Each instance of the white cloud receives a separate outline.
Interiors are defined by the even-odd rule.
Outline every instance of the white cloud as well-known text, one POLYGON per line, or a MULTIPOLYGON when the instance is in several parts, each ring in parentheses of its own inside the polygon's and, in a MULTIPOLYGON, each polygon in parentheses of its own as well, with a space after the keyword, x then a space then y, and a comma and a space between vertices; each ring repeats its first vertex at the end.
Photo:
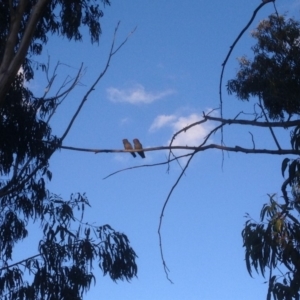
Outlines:
POLYGON ((173 122, 176 118, 176 116, 174 115, 161 115, 157 117, 156 117, 149 130, 150 131, 154 131, 159 129, 164 126, 172 124, 172 120, 173 122))
MULTIPOLYGON (((160 129, 164 127, 170 127, 173 133, 177 132, 183 128, 191 124, 199 121, 202 119, 202 115, 194 113, 185 117, 181 116, 171 115, 161 115, 155 118, 150 128, 150 131, 154 131, 160 129)), ((197 146, 201 144, 205 138, 212 128, 212 124, 203 123, 199 125, 192 127, 186 131, 179 134, 176 138, 173 143, 174 146, 197 146)))
MULTIPOLYGON (((176 138, 173 143, 174 147, 179 145, 184 146, 186 145, 191 146, 198 146, 203 140, 207 135, 209 133, 209 129, 207 125, 201 124, 193 127, 192 127, 185 132, 180 133, 176 138)), ((174 133, 191 124, 200 121, 202 118, 202 116, 197 114, 192 114, 186 117, 180 117, 174 122, 172 128, 173 126, 174 133)))
POLYGON ((164 91, 154 93, 152 92, 147 92, 143 86, 139 84, 138 84, 134 86, 134 87, 126 89, 120 89, 112 87, 107 89, 107 91, 108 99, 113 102, 126 102, 132 104, 136 104, 143 103, 148 104, 153 102, 153 101, 161 99, 174 93, 174 91, 169 89, 168 89, 164 91))

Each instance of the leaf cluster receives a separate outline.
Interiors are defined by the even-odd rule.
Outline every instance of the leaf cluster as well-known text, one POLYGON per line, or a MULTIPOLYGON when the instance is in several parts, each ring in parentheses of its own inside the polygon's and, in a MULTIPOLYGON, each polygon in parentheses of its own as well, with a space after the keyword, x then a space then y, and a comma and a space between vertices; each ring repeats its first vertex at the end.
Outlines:
POLYGON ((246 222, 244 230, 242 231, 243 245, 245 248, 245 259, 248 272, 252 277, 252 269, 265 276, 267 268, 269 271, 269 286, 267 299, 271 299, 271 295, 276 299, 280 300, 293 299, 299 299, 300 291, 300 242, 299 238, 300 232, 300 222, 292 214, 293 207, 292 203, 289 208, 285 205, 281 205, 274 199, 275 195, 269 195, 270 202, 264 205, 261 212, 261 218, 260 222, 256 222, 247 215, 249 219, 246 222))
MULTIPOLYGON (((83 36, 82 34, 83 26, 88 26, 89 33, 92 43, 98 43, 101 32, 100 18, 103 17, 103 12, 100 7, 99 3, 106 5, 110 5, 110 0, 104 0, 90 1, 88 0, 50 0, 47 4, 30 38, 30 43, 26 58, 22 64, 26 81, 31 80, 34 76, 34 68, 42 67, 45 70, 45 65, 33 61, 31 57, 42 54, 43 45, 47 44, 49 38, 49 34, 56 34, 63 37, 67 37, 70 40, 81 41, 83 36)), ((27 1, 22 4, 18 1, 12 1, 6 0, 0 2, 0 62, 2 61, 8 40, 9 34, 14 24, 20 13, 20 6, 26 4, 22 17, 19 23, 17 34, 14 38, 13 53, 11 55, 13 56, 19 48, 25 33, 26 28, 35 8, 36 1, 31 0, 27 1)))
POLYGON ((277 300, 299 299, 300 295, 300 222, 298 216, 300 209, 300 161, 285 158, 282 163, 281 171, 283 176, 287 173, 287 178, 282 187, 284 204, 280 204, 275 199, 275 194, 269 196, 269 203, 264 205, 261 211, 260 218, 260 222, 256 222, 247 215, 248 219, 242 232, 243 242, 245 249, 245 259, 248 272, 252 276, 253 269, 264 276, 267 268, 269 271, 269 286, 267 299, 271 299, 271 295, 277 300), (287 186, 291 187, 290 196, 288 198, 287 186))
POLYGON ((45 122, 45 117, 51 113, 55 106, 55 100, 42 101, 44 99, 36 99, 30 91, 24 87, 24 79, 23 74, 19 74, 15 79, 6 97, 7 100, 4 106, 0 108, 0 175, 8 175, 13 167, 13 162, 16 156, 18 159, 18 163, 21 164, 28 158, 40 165, 47 166, 49 157, 57 147, 59 143, 59 139, 51 134, 51 127, 45 122))
POLYGON ((125 234, 117 232, 108 225, 95 227, 88 224, 83 225, 84 207, 89 204, 87 199, 83 194, 72 195, 70 200, 66 201, 48 191, 45 184, 53 177, 49 167, 49 161, 53 153, 59 149, 62 140, 52 135, 47 118, 56 110, 59 99, 43 99, 35 98, 31 92, 24 86, 24 79, 20 73, 16 78, 7 95, 8 100, 0 109, 0 196, 0 299, 56 299, 82 299, 83 295, 95 280, 92 270, 96 261, 104 275, 108 274, 112 280, 130 280, 137 274, 136 255, 125 234), (42 237, 37 246, 38 254, 30 258, 26 258, 20 262, 13 263, 13 252, 17 244, 28 236, 28 222, 39 222, 42 226, 42 237), (75 211, 82 213, 79 219, 75 215, 75 211), (29 276, 32 281, 25 280, 29 276))
POLYGON ((285 113, 291 115, 300 113, 300 99, 299 101, 300 87, 300 23, 293 19, 287 19, 283 16, 271 15, 268 19, 261 21, 257 28, 251 34, 257 41, 256 45, 252 48, 254 55, 254 59, 249 59, 245 56, 239 59, 239 70, 235 79, 228 81, 227 89, 230 94, 234 92, 239 99, 249 101, 250 97, 257 97, 263 101, 264 106, 272 119, 283 119, 285 113))
MULTIPOLYGON (((252 48, 253 60, 244 56, 239 59, 239 69, 235 79, 228 81, 227 89, 230 94, 234 93, 239 99, 249 101, 251 97, 258 99, 258 105, 269 126, 271 134, 279 150, 281 149, 272 127, 273 122, 269 122, 266 111, 271 119, 279 119, 283 121, 288 114, 289 120, 294 116, 299 117, 300 110, 300 22, 293 19, 288 19, 284 16, 272 15, 265 20, 261 21, 256 29, 251 34, 256 40, 256 44, 252 48)), ((254 271, 268 277, 268 288, 267 299, 283 300, 300 299, 300 223, 299 219, 300 207, 300 159, 285 158, 282 163, 281 170, 284 181, 281 188, 283 202, 278 200, 275 194, 269 195, 269 202, 262 207, 259 223, 246 214, 247 219, 242 234, 246 265, 248 271, 251 277, 254 271)), ((296 123, 290 137, 291 148, 296 151, 300 149, 300 126, 296 123)))
MULTIPOLYGON (((101 31, 99 20, 103 15, 97 2, 70 0, 66 1, 54 0, 48 2, 30 39, 30 44, 26 58, 22 63, 23 71, 14 76, 12 83, 4 87, 5 100, 0 108, 0 299, 52 299, 82 299, 84 294, 95 280, 93 269, 96 263, 105 275, 109 275, 112 280, 130 280, 137 274, 136 255, 126 235, 116 231, 108 225, 94 226, 83 222, 85 207, 89 205, 86 195, 72 194, 69 200, 65 200, 47 190, 47 182, 53 178, 50 169, 50 159, 53 153, 59 150, 62 142, 80 109, 77 111, 63 137, 59 138, 53 135, 49 121, 63 99, 78 82, 80 75, 80 70, 71 85, 57 96, 52 98, 36 98, 25 85, 26 80, 32 79, 34 74, 32 56, 41 54, 43 47, 47 42, 50 33, 65 36, 69 39, 81 40, 82 25, 88 26, 92 43, 98 42, 101 31), (28 227, 29 223, 39 224, 42 228, 41 237, 36 248, 37 254, 18 262, 14 262, 14 253, 16 246, 29 236, 28 227)), ((36 5, 43 1, 1 1, 0 6, 0 57, 1 67, 10 62, 8 51, 12 48, 11 59, 15 56, 21 44, 36 5), (11 48, 11 28, 17 25, 16 17, 20 22, 15 41, 11 48), (26 5, 20 19, 19 10, 24 3, 26 5)), ((107 0, 100 0, 104 5, 111 3, 107 0)), ((48 81, 50 87, 55 77, 48 81)), ((47 71, 46 67, 38 64, 37 67, 41 66, 47 71)))
POLYGON ((95 261, 99 261, 99 265, 104 274, 109 274, 113 280, 129 280, 137 274, 137 267, 135 262, 136 254, 130 246, 128 238, 123 234, 115 231, 108 225, 97 227, 82 223, 85 206, 89 204, 85 195, 77 194, 71 196, 70 200, 65 201, 56 195, 50 195, 47 201, 42 202, 42 221, 43 237, 39 243, 38 254, 10 267, 4 264, 0 271, 0 294, 2 299, 24 299, 28 300, 45 299, 55 300, 60 299, 82 299, 83 295, 95 280, 92 270, 95 261), (29 274, 32 279, 31 283, 24 280, 24 274, 29 274), (79 221, 74 214, 75 210, 81 214, 79 221), (77 229, 70 230, 77 223, 77 229))

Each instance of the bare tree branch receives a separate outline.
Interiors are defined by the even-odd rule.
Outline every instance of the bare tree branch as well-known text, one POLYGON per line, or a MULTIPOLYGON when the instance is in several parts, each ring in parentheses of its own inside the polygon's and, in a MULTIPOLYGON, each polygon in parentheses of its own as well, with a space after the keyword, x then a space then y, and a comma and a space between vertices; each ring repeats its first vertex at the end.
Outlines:
POLYGON ((253 14, 247 25, 244 27, 238 36, 230 47, 230 49, 223 63, 222 64, 222 68, 220 77, 219 88, 220 105, 221 117, 223 117, 223 111, 222 88, 222 84, 225 67, 230 56, 235 46, 247 29, 249 28, 253 21, 258 11, 265 5, 270 2, 274 2, 276 0, 266 0, 268 1, 263 1, 253 12, 253 14))
MULTIPOLYGON (((123 172, 129 170, 140 168, 147 167, 153 167, 168 164, 173 161, 177 161, 180 158, 187 157, 193 155, 193 153, 188 153, 190 154, 187 154, 175 157, 173 159, 165 161, 165 162, 158 163, 152 164, 145 164, 137 166, 130 167, 116 171, 110 174, 103 178, 103 180, 104 180, 118 173, 123 172)), ((183 171, 183 168, 182 169, 183 171)))
MULTIPOLYGON (((47 120, 47 123, 49 123, 52 117, 55 113, 58 107, 66 98, 69 94, 79 82, 80 79, 82 75, 82 71, 83 65, 82 63, 74 79, 69 79, 68 82, 66 78, 65 80, 57 92, 57 95, 54 97, 50 98, 52 101, 62 98, 61 100, 57 102, 55 107, 52 112, 49 116, 47 120), (70 87, 60 94, 59 93, 64 87, 70 83, 71 81, 71 83, 70 87)), ((49 92, 54 80, 56 76, 56 72, 55 72, 57 68, 60 63, 58 62, 52 77, 48 85, 49 90, 45 92, 47 93, 49 92)), ((45 99, 46 102, 49 99, 45 99)))
MULTIPOLYGON (((261 98, 259 96, 259 107, 260 107, 263 114, 267 123, 270 123, 267 116, 265 112, 265 110, 262 104, 261 98)), ((270 131, 273 138, 279 150, 281 149, 280 145, 276 137, 272 127, 270 125, 269 127, 270 131)))
POLYGON ((105 74, 109 68, 109 64, 113 55, 117 53, 117 52, 126 42, 130 36, 134 33, 135 29, 131 32, 129 34, 123 42, 115 49, 115 42, 116 36, 120 23, 119 21, 115 29, 112 43, 108 58, 105 66, 104 69, 87 92, 83 98, 75 113, 65 131, 61 138, 61 141, 63 141, 67 135, 71 128, 75 120, 84 104, 87 100, 89 95, 95 88, 98 83, 105 74))
MULTIPOLYGON (((283 122, 262 122, 254 120, 255 121, 240 119, 225 119, 217 117, 213 117, 208 114, 204 114, 203 119, 197 122, 191 124, 185 127, 174 134, 169 145, 170 146, 163 146, 147 148, 143 148, 143 151, 153 151, 170 150, 168 151, 177 150, 189 150, 198 152, 205 151, 209 149, 215 149, 228 151, 233 152, 242 152, 248 154, 250 153, 255 154, 262 154, 285 155, 289 154, 292 155, 299 155, 300 151, 292 149, 255 149, 254 139, 252 133, 252 143, 254 146, 253 148, 249 148, 238 146, 226 146, 218 144, 206 144, 211 135, 217 132, 222 126, 234 124, 239 125, 247 125, 266 128, 274 127, 279 128, 288 128, 300 125, 300 120, 289 121, 283 122), (213 121, 221 123, 221 124, 212 129, 199 146, 171 146, 177 136, 181 133, 186 131, 195 126, 196 126, 204 123, 208 121, 213 121)), ((133 152, 136 150, 112 149, 96 149, 75 147, 71 146, 61 145, 60 148, 63 149, 75 151, 92 152, 96 154, 101 153, 127 153, 133 152)), ((170 162, 170 155, 168 160, 170 162)))
MULTIPOLYGON (((266 4, 270 2, 274 2, 276 0, 264 0, 254 11, 252 16, 250 20, 246 26, 242 30, 234 42, 230 47, 230 49, 223 63, 222 64, 222 68, 220 76, 219 89, 220 109, 220 113, 222 119, 223 117, 223 108, 222 89, 223 76, 225 68, 225 67, 230 56, 235 46, 239 40, 252 23, 258 11, 266 4)), ((224 140, 223 127, 221 127, 221 145, 224 145, 224 140)), ((223 167, 224 158, 224 154, 222 151, 222 165, 223 167)))
POLYGON ((14 266, 21 264, 37 257, 41 256, 41 254, 38 254, 34 255, 30 257, 20 261, 4 267, 0 268, 0 272, 6 269, 9 269, 14 266))
MULTIPOLYGON (((28 172, 28 167, 30 166, 31 160, 28 160, 19 167, 19 162, 16 156, 12 177, 8 181, 8 182, 0 191, 0 197, 4 196, 10 193, 12 193, 19 188, 24 186, 43 166, 43 162, 38 162, 36 167, 28 172), (25 178, 23 176, 23 172, 27 172, 25 178)), ((93 91, 99 80, 103 77, 107 70, 112 56, 125 44, 129 37, 134 31, 130 33, 117 49, 114 47, 117 31, 120 23, 120 21, 115 29, 113 40, 110 51, 109 56, 104 69, 90 88, 86 94, 83 98, 76 112, 72 118, 68 126, 61 139, 61 141, 65 138, 82 107, 84 103, 87 99, 89 94, 93 91)), ((82 74, 82 69, 83 65, 82 64, 78 71, 74 79, 66 79, 61 86, 58 91, 56 96, 48 99, 39 98, 44 101, 53 101, 58 100, 51 114, 46 122, 48 123, 55 112, 57 108, 65 98, 74 88, 78 83, 82 74), (69 84, 70 82, 71 84, 66 90, 59 94, 59 92, 69 84)), ((46 70, 46 74, 48 82, 48 88, 50 89, 56 76, 56 72, 57 68, 61 63, 58 62, 54 70, 53 76, 49 79, 48 73, 49 71, 49 60, 48 62, 48 69, 46 70)), ((59 146, 53 144, 53 148, 49 154, 49 158, 59 146)), ((42 97, 45 97, 49 91, 48 89, 42 97)), ((44 141, 45 143, 52 144, 52 143, 44 141)), ((97 150, 93 151, 97 153, 97 150)))
MULTIPOLYGON (((143 148, 144 152, 152 151, 171 150, 189 150, 197 152, 201 152, 210 149, 215 149, 227 151, 232 152, 241 152, 247 154, 261 154, 284 155, 300 155, 300 150, 288 149, 259 149, 247 148, 239 146, 223 146, 219 144, 209 144, 202 146, 163 146, 147 148, 143 148)), ((101 153, 129 153, 137 150, 131 149, 133 150, 116 149, 97 149, 83 148, 67 146, 61 145, 59 148, 68 150, 86 152, 91 152, 96 154, 101 153)))
POLYGON ((162 239, 161 230, 164 213, 167 205, 172 194, 174 190, 178 184, 180 180, 185 173, 185 172, 195 153, 193 153, 189 158, 185 166, 181 172, 179 176, 174 184, 171 189, 164 203, 163 207, 161 211, 158 229, 159 240, 160 252, 163 265, 166 276, 168 280, 172 283, 173 283, 171 279, 169 277, 169 270, 165 261, 163 251, 162 239))
POLYGON ((253 135, 250 131, 249 133, 251 136, 252 143, 253 145, 253 149, 255 149, 255 143, 253 135))
MULTIPOLYGON (((287 122, 282 121, 278 122, 262 122, 254 120, 253 121, 249 120, 239 119, 225 119, 217 117, 207 116, 209 115, 205 115, 203 116, 204 120, 207 120, 220 122, 223 124, 232 125, 230 124, 247 125, 259 127, 264 127, 268 128, 270 127, 275 128, 273 127, 280 128, 287 128, 296 126, 300 125, 300 120, 286 121, 287 122)), ((181 130, 180 132, 185 131, 191 127, 203 123, 203 119, 201 121, 193 123, 186 127, 181 130)))

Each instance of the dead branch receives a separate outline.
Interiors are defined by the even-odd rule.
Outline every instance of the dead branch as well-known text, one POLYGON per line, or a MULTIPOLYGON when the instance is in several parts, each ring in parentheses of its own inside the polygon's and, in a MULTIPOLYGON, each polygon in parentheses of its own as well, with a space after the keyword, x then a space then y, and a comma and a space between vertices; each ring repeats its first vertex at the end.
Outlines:
MULTIPOLYGON (((276 144, 278 149, 280 150, 281 148, 277 138, 272 127, 270 125, 269 127, 270 131, 275 143, 276 144)), ((259 106, 262 112, 267 123, 270 123, 266 113, 260 97, 259 98, 259 106)))
MULTIPOLYGON (((143 148, 144 152, 156 151, 167 150, 189 150, 197 152, 201 152, 210 149, 214 149, 226 151, 231 152, 241 152, 247 154, 261 154, 284 155, 300 155, 300 150, 288 149, 259 149, 247 148, 239 146, 225 146, 218 144, 210 144, 202 146, 161 146, 157 147, 143 148)), ((69 150, 85 152, 91 152, 96 154, 101 153, 128 153, 136 151, 135 149, 130 150, 118 149, 97 149, 83 148, 67 146, 62 145, 58 148, 69 150)))
POLYGON ((222 62, 222 67, 219 84, 219 91, 220 107, 221 117, 223 117, 223 110, 222 105, 223 107, 222 92, 222 84, 225 67, 230 56, 235 46, 245 32, 250 26, 259 10, 265 5, 270 2, 274 2, 276 0, 266 0, 268 1, 263 1, 253 12, 252 16, 248 23, 242 30, 239 34, 238 36, 230 47, 230 49, 223 63, 222 62))
MULTIPOLYGON (((145 164, 137 166, 130 167, 119 170, 112 173, 103 178, 103 180, 104 180, 118 173, 123 172, 129 170, 146 167, 153 167, 168 164, 171 162, 176 161, 181 158, 186 157, 193 155, 193 153, 188 153, 190 154, 181 155, 173 158, 173 159, 165 161, 160 163, 150 164, 145 164)), ((183 168, 182 169, 183 171, 183 168)))
POLYGON ((120 23, 119 21, 115 29, 113 39, 107 61, 105 66, 103 70, 92 85, 83 98, 81 102, 71 120, 64 133, 60 139, 62 141, 64 140, 71 128, 75 120, 83 106, 86 101, 87 101, 88 97, 92 91, 94 91, 95 88, 99 81, 100 81, 107 71, 109 67, 109 65, 113 55, 116 54, 127 41, 130 36, 135 32, 136 28, 128 34, 128 35, 122 43, 115 49, 115 42, 116 36, 120 23))
MULTIPOLYGON (((43 163, 40 163, 27 174, 25 178, 23 178, 23 174, 27 169, 31 162, 31 159, 30 159, 18 168, 18 162, 16 157, 16 161, 12 177, 8 181, 6 185, 0 190, 0 197, 4 196, 12 192, 18 188, 18 187, 23 186, 39 171, 43 163)), ((115 47, 115 41, 120 22, 119 22, 115 29, 112 43, 108 58, 104 69, 101 73, 97 78, 83 98, 77 110, 71 120, 64 133, 61 138, 61 142, 66 137, 81 109, 83 105, 88 98, 89 94, 93 91, 100 80, 105 74, 109 66, 112 56, 117 53, 126 42, 130 36, 136 30, 134 29, 116 49, 115 47)), ((82 64, 78 71, 74 79, 69 80, 64 82, 60 88, 56 96, 48 99, 40 98, 44 101, 48 101, 60 99, 56 104, 54 111, 50 116, 47 122, 49 122, 53 114, 58 106, 65 98, 74 88, 78 83, 81 77, 82 71, 82 64), (62 89, 66 87, 70 82, 70 86, 59 94, 58 94, 62 89)), ((49 89, 54 81, 56 75, 55 71, 60 63, 58 63, 50 80, 47 73, 48 85, 49 89)), ((55 144, 52 151, 53 152, 49 154, 49 158, 59 146, 55 144)), ((77 151, 83 151, 78 148, 77 151)), ((50 142, 45 141, 46 144, 50 142)), ((100 152, 106 152, 105 150, 100 152)), ((48 91, 46 91, 45 96, 48 91)), ((97 152, 97 150, 93 152, 97 152)))
MULTIPOLYGON (((207 114, 203 114, 203 119, 197 122, 191 124, 183 128, 174 134, 169 145, 170 146, 162 146, 147 148, 142 148, 145 152, 149 151, 174 150, 188 150, 198 152, 205 151, 209 149, 215 149, 232 152, 241 152, 247 154, 261 154, 284 155, 299 155, 300 151, 292 149, 281 149, 280 147, 276 149, 270 149, 248 148, 240 146, 227 146, 220 144, 206 144, 211 136, 211 135, 215 133, 222 127, 226 125, 244 125, 268 128, 290 128, 300 125, 300 120, 296 120, 283 122, 271 122, 269 121, 263 122, 255 120, 236 119, 222 119, 224 118, 209 116, 211 112, 207 114), (198 146, 172 146, 173 142, 180 133, 188 131, 188 130, 193 127, 204 123, 208 121, 212 121, 222 123, 219 125, 214 127, 204 139, 204 141, 198 146)), ((59 148, 74 151, 91 152, 96 154, 101 153, 120 153, 133 152, 136 150, 112 149, 96 149, 75 147, 71 146, 61 145, 59 148)), ((254 146, 254 139, 252 135, 252 143, 254 146)), ((169 155, 168 161, 170 161, 170 153, 169 155)))
MULTIPOLYGON (((222 119, 223 117, 223 108, 222 89, 223 76, 225 68, 225 67, 230 56, 235 46, 242 36, 252 23, 258 11, 266 4, 270 2, 274 2, 276 0, 264 0, 254 11, 252 16, 248 23, 242 30, 238 36, 230 47, 230 49, 223 63, 222 62, 222 67, 220 76, 219 87, 219 91, 220 109, 220 113, 222 119)), ((224 145, 224 140, 223 127, 221 127, 221 145, 224 145)), ((223 167, 224 157, 224 152, 222 152, 222 165, 223 167)))
MULTIPOLYGON (((221 117, 214 117, 209 115, 215 110, 213 110, 206 114, 203 111, 203 119, 199 121, 193 123, 187 126, 176 132, 173 136, 169 145, 170 149, 175 149, 172 145, 177 136, 182 133, 187 131, 191 128, 195 126, 200 125, 208 121, 212 121, 222 123, 213 129, 212 129, 205 139, 203 143, 198 147, 192 147, 193 149, 189 147, 184 149, 192 150, 197 148, 199 151, 203 150, 202 147, 208 140, 210 136, 218 131, 224 127, 222 126, 235 124, 236 125, 244 125, 269 128, 288 128, 298 126, 300 125, 300 120, 296 120, 283 122, 270 122, 267 118, 266 122, 257 121, 256 119, 252 120, 238 119, 237 118, 231 119, 225 119, 221 117)), ((211 146, 213 148, 224 149, 228 151, 235 151, 230 147, 226 147, 222 141, 220 145, 211 146)), ((243 148, 242 152, 249 153, 249 149, 243 148)), ((260 149, 258 153, 264 153, 262 151, 270 151, 265 149, 260 149)), ((278 150, 281 150, 279 145, 278 150)), ((271 154, 271 153, 267 152, 265 153, 271 154)), ((280 154, 279 151, 277 154, 280 154)), ((272 152, 275 150, 271 150, 272 152)), ((273 154, 277 153, 272 153, 273 154)), ((291 154, 293 153, 288 153, 291 154)))
POLYGON ((22 260, 18 262, 14 263, 10 265, 5 266, 5 267, 0 268, 0 272, 4 270, 12 268, 12 267, 23 263, 30 260, 35 258, 41 256, 41 254, 37 254, 35 255, 34 255, 28 258, 22 260))
POLYGON ((159 242, 161 258, 163 263, 164 270, 167 278, 171 283, 173 283, 169 276, 168 277, 169 270, 167 266, 165 261, 163 252, 162 239, 161 230, 164 213, 167 205, 172 194, 174 190, 178 184, 180 180, 185 173, 185 172, 195 153, 195 151, 190 157, 187 162, 170 191, 164 203, 163 207, 161 211, 159 224, 158 228, 159 242))
MULTIPOLYGON (((82 76, 82 74, 83 64, 82 63, 74 79, 70 78, 67 80, 66 78, 65 80, 62 84, 58 91, 57 90, 56 96, 52 97, 51 100, 56 100, 60 99, 55 105, 55 107, 49 116, 47 120, 47 123, 49 123, 52 117, 55 113, 59 105, 63 104, 62 103, 73 89, 74 89, 76 85, 78 85, 82 76), (61 90, 67 86, 69 84, 71 85, 64 91, 60 94, 59 94, 61 90)), ((56 73, 57 67, 61 64, 58 62, 53 73, 53 74, 47 87, 48 89, 43 97, 50 91, 52 85, 57 74, 56 73)), ((46 102, 49 99, 45 99, 46 102)))
POLYGON ((277 128, 286 128, 298 126, 300 125, 300 120, 287 121, 271 122, 270 121, 262 122, 255 120, 235 119, 226 119, 219 117, 214 117, 207 115, 203 115, 203 120, 193 123, 177 132, 179 133, 185 131, 190 128, 196 125, 198 125, 202 123, 207 120, 219 122, 225 125, 237 124, 238 125, 248 125, 252 126, 270 128, 268 127, 277 128))

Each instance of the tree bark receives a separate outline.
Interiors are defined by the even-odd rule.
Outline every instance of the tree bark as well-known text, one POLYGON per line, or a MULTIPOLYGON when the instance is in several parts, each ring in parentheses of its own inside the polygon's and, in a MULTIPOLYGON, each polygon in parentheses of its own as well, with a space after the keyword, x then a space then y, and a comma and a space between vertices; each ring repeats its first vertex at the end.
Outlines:
POLYGON ((20 1, 15 13, 13 12, 13 8, 11 6, 11 17, 10 30, 7 41, 2 62, 0 68, 0 107, 3 106, 6 94, 9 88, 20 68, 25 58, 38 22, 42 16, 42 14, 46 6, 51 0, 38 0, 33 8, 27 25, 23 36, 20 42, 19 48, 17 50, 14 54, 14 50, 16 46, 18 33, 20 28, 20 24, 27 4, 28 4, 28 0, 20 0, 20 1))

